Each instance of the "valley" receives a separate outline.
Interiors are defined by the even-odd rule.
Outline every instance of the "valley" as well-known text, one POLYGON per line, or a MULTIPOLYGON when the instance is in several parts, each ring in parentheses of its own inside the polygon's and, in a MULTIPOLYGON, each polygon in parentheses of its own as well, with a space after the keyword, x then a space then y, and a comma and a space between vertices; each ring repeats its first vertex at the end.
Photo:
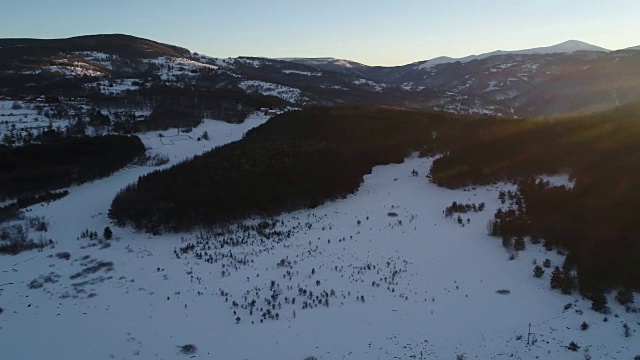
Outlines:
MULTIPOLYGON (((562 256, 531 243, 512 260, 497 239, 487 235, 486 225, 500 204, 499 191, 514 190, 514 185, 504 184, 448 190, 423 181, 433 159, 411 156, 402 163, 375 167, 355 194, 318 207, 264 219, 251 219, 225 229, 153 236, 110 225, 106 212, 115 193, 154 167, 133 166, 104 179, 68 189, 71 193, 61 200, 28 208, 28 216, 43 216, 50 225, 46 235, 54 245, 13 256, 2 256, 0 335, 7 358, 41 358, 53 352, 68 359, 167 359, 188 357, 238 359, 302 359, 310 355, 320 359, 462 358, 467 359, 582 359, 589 354, 595 358, 628 359, 640 353, 635 337, 638 318, 610 300, 611 314, 604 316, 590 310, 589 300, 548 290, 548 272, 540 280, 532 276, 533 263, 549 258, 554 266, 562 264, 562 256), (452 201, 487 204, 482 212, 464 214, 463 225, 443 215, 444 210, 452 201), (113 240, 103 240, 102 228, 113 227, 113 240), (628 339, 623 334, 623 324, 629 324, 634 334, 628 339), (81 235, 87 230, 99 233, 94 240, 81 235), (566 348, 573 341, 581 347, 575 353, 566 348), (527 341, 529 323, 534 340, 527 341), (588 331, 579 329, 582 322, 589 324, 588 331), (70 254, 67 260, 58 256, 61 252, 70 254)), ((207 131, 212 137, 208 143, 191 139, 168 144, 154 132, 140 136, 148 148, 171 159, 167 166, 241 137, 246 131, 268 119, 255 114, 239 125, 207 120, 193 132, 207 131)), ((565 175, 548 178, 555 184, 572 186, 565 175)))

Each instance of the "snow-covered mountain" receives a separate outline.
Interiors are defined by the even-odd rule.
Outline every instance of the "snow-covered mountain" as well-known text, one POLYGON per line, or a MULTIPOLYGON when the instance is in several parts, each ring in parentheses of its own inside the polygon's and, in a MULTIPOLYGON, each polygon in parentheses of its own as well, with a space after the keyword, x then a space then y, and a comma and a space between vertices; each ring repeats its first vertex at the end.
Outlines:
POLYGON ((357 67, 365 67, 366 65, 350 60, 340 59, 329 57, 324 58, 280 58, 279 60, 294 62, 310 65, 325 66, 330 64, 338 66, 350 68, 357 67))
POLYGON ((498 55, 515 54, 553 54, 564 53, 566 54, 578 51, 589 51, 608 52, 609 50, 600 47, 576 40, 569 40, 553 46, 533 48, 529 49, 509 51, 499 50, 477 55, 471 55, 460 58, 453 58, 444 56, 435 58, 421 63, 416 66, 420 69, 428 69, 436 65, 447 63, 459 62, 463 63, 475 60, 479 60, 498 55))
POLYGON ((366 76, 366 70, 370 67, 368 66, 354 61, 329 57, 327 58, 286 58, 281 60, 307 65, 321 69, 328 70, 342 73, 353 74, 366 76))
POLYGON ((441 57, 397 67, 384 67, 368 66, 351 61, 332 58, 300 59, 288 59, 294 62, 303 63, 328 72, 333 71, 357 76, 382 84, 388 88, 399 87, 405 90, 408 96, 416 91, 433 90, 441 92, 436 98, 429 102, 435 109, 463 113, 474 113, 515 114, 527 116, 551 115, 607 109, 640 97, 640 81, 629 81, 628 73, 640 75, 637 55, 630 56, 576 40, 570 40, 552 46, 510 51, 500 50, 461 58, 441 57), (554 88, 554 95, 550 96, 550 88, 554 88))
MULTIPOLYGON (((371 72, 378 70, 355 62, 337 59, 297 59, 293 61, 253 57, 218 58, 192 52, 183 48, 125 35, 96 35, 54 40, 20 39, 0 39, 0 72, 8 85, 3 94, 13 97, 26 94, 39 96, 62 95, 92 99, 103 96, 118 97, 143 93, 145 97, 154 97, 158 91, 166 93, 166 87, 185 88, 208 93, 196 98, 212 100, 213 92, 221 99, 212 111, 228 115, 228 109, 239 103, 243 110, 233 116, 234 121, 245 115, 247 110, 258 107, 273 107, 300 106, 313 104, 326 105, 354 104, 359 105, 381 105, 430 109, 449 99, 444 90, 409 87, 405 84, 387 84, 372 78, 371 72), (61 89, 59 85, 61 81, 66 85, 61 89)), ((498 113, 506 112, 498 106, 475 98, 471 101, 482 109, 497 109, 498 113)))
POLYGON ((478 97, 488 101, 494 101, 501 106, 523 115, 552 115, 608 109, 625 102, 634 101, 640 96, 640 81, 631 80, 640 76, 639 55, 622 51, 612 51, 577 41, 568 41, 554 46, 514 51, 499 51, 457 59, 444 57, 398 67, 373 74, 372 78, 385 83, 395 85, 410 84, 415 87, 443 89, 456 94, 478 97))
POLYGON ((578 51, 592 51, 609 52, 610 50, 601 47, 577 40, 570 40, 551 46, 545 47, 541 47, 529 49, 514 51, 508 51, 508 53, 523 54, 539 54, 562 53, 572 53, 578 51))
POLYGON ((259 102, 268 107, 287 106, 356 104, 361 105, 382 105, 399 107, 514 116, 550 115, 606 109, 640 97, 640 69, 637 65, 640 54, 608 50, 576 40, 567 41, 553 46, 513 51, 498 51, 461 58, 440 57, 407 65, 391 67, 369 66, 349 60, 330 58, 299 58, 273 59, 254 57, 218 58, 192 52, 183 48, 125 35, 96 35, 54 40, 20 39, 0 39, 0 72, 4 81, 3 95, 62 95, 90 97, 97 95, 124 96, 127 92, 156 91, 158 85, 181 88, 194 87, 214 90, 227 99, 231 96, 248 108, 259 102), (550 97, 551 86, 555 89, 550 97))

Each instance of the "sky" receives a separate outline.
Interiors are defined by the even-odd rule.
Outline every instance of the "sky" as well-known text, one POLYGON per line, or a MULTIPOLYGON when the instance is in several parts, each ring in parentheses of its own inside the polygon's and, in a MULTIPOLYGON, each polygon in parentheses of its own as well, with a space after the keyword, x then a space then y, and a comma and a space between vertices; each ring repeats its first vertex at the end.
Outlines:
POLYGON ((497 50, 515 50, 553 45, 571 39, 580 40, 612 50, 640 45, 640 1, 636 0, 398 0, 183 0, 3 0, 0 10, 0 38, 58 38, 101 33, 122 33, 185 47, 193 51, 216 57, 254 56, 271 57, 333 57, 353 60, 369 65, 400 65, 441 56, 460 57, 497 50))

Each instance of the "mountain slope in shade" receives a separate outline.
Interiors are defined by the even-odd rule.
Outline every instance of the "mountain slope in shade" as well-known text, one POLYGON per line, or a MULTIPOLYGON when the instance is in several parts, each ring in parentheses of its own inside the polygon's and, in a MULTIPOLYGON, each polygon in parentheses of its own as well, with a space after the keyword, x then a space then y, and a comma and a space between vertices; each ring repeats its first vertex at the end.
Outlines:
POLYGON ((419 64, 416 68, 423 69, 430 68, 438 64, 457 62, 466 62, 483 59, 496 55, 517 54, 543 54, 566 53, 572 53, 578 51, 590 51, 607 52, 610 50, 600 47, 576 40, 569 40, 553 46, 535 48, 511 51, 507 51, 499 50, 477 55, 472 55, 460 58, 453 58, 444 56, 435 58, 419 64))
POLYGON ((161 56, 180 57, 190 54, 190 51, 184 48, 124 34, 102 34, 100 35, 89 35, 73 37, 62 39, 45 39, 11 38, 0 39, 0 61, 13 61, 36 57, 42 58, 56 55, 60 53, 83 52, 99 52, 131 58, 147 58, 161 56))
POLYGON ((640 50, 640 45, 638 46, 636 46, 623 49, 624 50, 640 50))

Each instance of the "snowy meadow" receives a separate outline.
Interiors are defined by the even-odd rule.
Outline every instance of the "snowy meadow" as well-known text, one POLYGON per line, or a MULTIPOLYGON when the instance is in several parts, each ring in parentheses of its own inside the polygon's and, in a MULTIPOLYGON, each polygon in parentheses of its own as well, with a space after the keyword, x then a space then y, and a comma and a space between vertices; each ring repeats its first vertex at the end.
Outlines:
MULTIPOLYGON (((295 359, 558 359, 638 359, 640 355, 640 314, 626 311, 610 296, 611 314, 603 315, 590 310, 590 301, 549 289, 550 268, 562 265, 563 255, 527 241, 524 251, 506 252, 499 239, 487 235, 487 225, 498 208, 506 206, 498 199, 501 191, 515 190, 515 185, 503 183, 453 190, 436 187, 425 178, 434 159, 411 156, 402 163, 375 167, 354 195, 315 208, 264 219, 252 219, 223 228, 155 236, 111 225, 106 214, 116 193, 156 167, 136 165, 121 170, 110 177, 67 189, 71 194, 56 201, 27 208, 26 216, 44 219, 47 231, 29 230, 29 236, 45 240, 45 249, 0 257, 0 345, 3 359, 41 359, 49 357, 71 359, 295 359), (453 203, 483 204, 482 210, 446 217, 443 211, 453 203), (533 277, 534 266, 548 261, 540 278, 533 277)), ((242 137, 245 132, 269 119, 254 113, 242 125, 206 120, 191 133, 208 133, 210 139, 198 141, 194 135, 177 134, 175 130, 139 134, 151 154, 164 155, 170 160, 166 167, 242 137)), ((560 185, 569 183, 565 176, 549 177, 560 185)))

